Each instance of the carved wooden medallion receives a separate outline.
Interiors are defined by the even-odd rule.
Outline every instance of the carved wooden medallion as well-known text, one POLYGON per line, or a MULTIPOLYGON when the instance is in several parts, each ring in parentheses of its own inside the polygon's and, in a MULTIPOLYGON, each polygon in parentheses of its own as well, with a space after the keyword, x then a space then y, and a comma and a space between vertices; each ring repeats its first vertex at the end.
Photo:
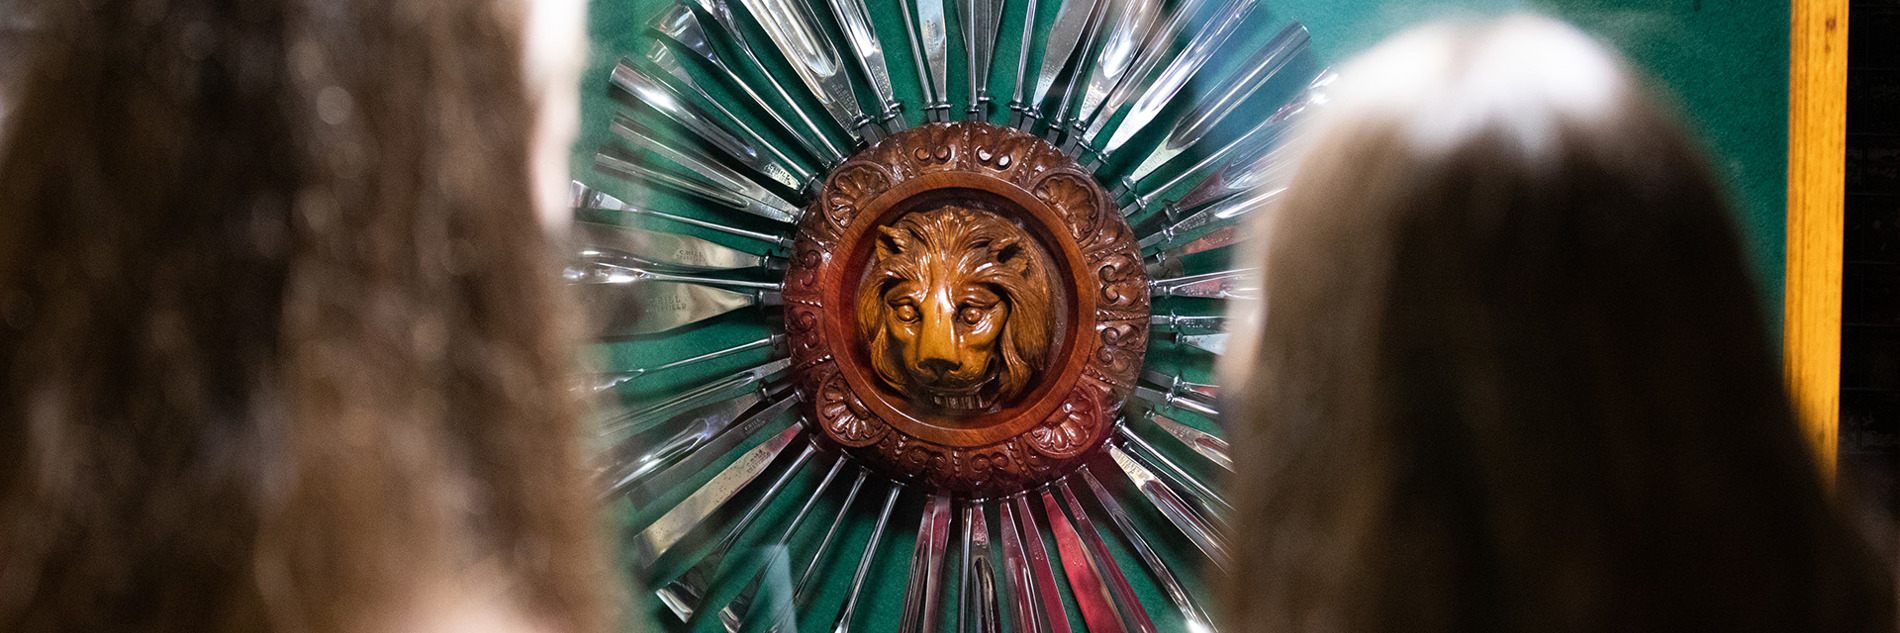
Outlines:
POLYGON ((800 391, 811 413, 807 419, 822 436, 886 476, 979 496, 1014 492, 1060 476, 1106 439, 1143 362, 1149 314, 1147 280, 1135 238, 1108 195, 1075 163, 1041 138, 985 123, 931 123, 889 137, 836 168, 799 228, 784 292, 786 322, 800 391))

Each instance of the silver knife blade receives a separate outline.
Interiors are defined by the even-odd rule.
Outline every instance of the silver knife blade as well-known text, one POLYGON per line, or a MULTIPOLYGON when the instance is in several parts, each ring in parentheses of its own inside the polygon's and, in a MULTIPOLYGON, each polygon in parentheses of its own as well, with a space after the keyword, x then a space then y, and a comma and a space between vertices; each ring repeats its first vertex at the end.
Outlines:
POLYGON ((762 155, 759 150, 715 123, 711 116, 662 81, 640 70, 627 61, 623 60, 612 70, 611 83, 688 130, 712 146, 718 148, 739 163, 793 190, 802 190, 806 181, 796 177, 784 166, 762 155))
POLYGON ((941 597, 943 593, 941 574, 947 548, 951 519, 949 495, 940 491, 933 494, 923 515, 910 566, 911 573, 907 587, 905 604, 898 629, 902 633, 926 633, 934 628, 939 619, 941 597))
POLYGON ((764 256, 747 253, 697 237, 602 223, 574 221, 570 230, 570 239, 583 257, 596 256, 618 259, 637 266, 680 272, 707 272, 767 268, 770 260, 764 256))
MULTIPOLYGON (((664 36, 677 42, 722 71, 729 83, 738 87, 750 97, 758 108, 766 113, 813 157, 823 158, 835 163, 843 160, 844 156, 825 136, 809 116, 768 73, 767 79, 811 133, 794 128, 779 114, 778 110, 722 60, 709 43, 703 26, 694 12, 683 4, 673 4, 648 23, 650 27, 664 36)), ((763 67, 742 38, 732 35, 735 43, 757 67, 763 67)), ((720 11, 707 10, 710 14, 730 16, 722 0, 715 2, 700 2, 702 6, 717 6, 720 11)), ((728 27, 729 33, 737 33, 728 27)))
POLYGON ((1232 513, 1232 506, 1223 497, 1198 477, 1188 472, 1159 451, 1144 438, 1133 432, 1125 423, 1117 426, 1117 435, 1134 449, 1130 454, 1137 458, 1137 462, 1147 462, 1151 471, 1158 469, 1164 478, 1185 489, 1194 497, 1202 502, 1202 507, 1208 509, 1210 517, 1220 521, 1232 513))
POLYGON ((712 397, 739 390, 751 391, 777 378, 791 366, 791 360, 782 358, 744 369, 668 397, 661 401, 633 411, 613 416, 599 425, 598 436, 617 443, 618 439, 645 431, 658 423, 672 418, 687 410, 703 405, 712 397))
MULTIPOLYGON (((798 456, 747 509, 738 521, 731 524, 714 548, 680 576, 671 579, 655 578, 652 584, 665 584, 654 594, 683 622, 690 621, 709 581, 717 574, 727 554, 751 524, 777 496, 791 479, 816 452, 816 446, 808 442, 798 456)), ((833 467, 832 474, 838 469, 833 467)))
POLYGON ((740 0, 778 48, 810 91, 844 129, 862 142, 875 142, 877 131, 869 126, 869 119, 859 105, 838 53, 818 27, 815 19, 803 3, 790 0, 740 0))
POLYGON ((676 489, 702 471, 710 464, 751 439, 783 417, 799 400, 795 393, 770 404, 765 408, 746 416, 708 443, 671 466, 628 487, 623 496, 637 507, 642 507, 660 498, 667 492, 676 489))
POLYGON ((1038 72, 1034 90, 1022 113, 1024 120, 1018 127, 1026 130, 1042 117, 1040 108, 1061 72, 1068 63, 1091 21, 1097 4, 1097 0, 1063 0, 1043 46, 1042 61, 1038 72))
POLYGON ((904 130, 904 122, 901 116, 901 104, 896 97, 881 43, 874 29, 864 0, 827 0, 849 46, 855 54, 859 67, 870 80, 874 94, 882 104, 883 113, 881 119, 889 132, 894 133, 904 130))
POLYGON ((1095 562, 1089 555, 1081 537, 1070 523, 1047 487, 1039 492, 1060 556, 1060 560, 1073 596, 1082 614, 1087 630, 1091 632, 1126 633, 1128 627, 1117 610, 1109 588, 1095 562))
POLYGON ((1150 280, 1150 296, 1193 297, 1223 299, 1255 299, 1260 295, 1256 277, 1258 270, 1252 267, 1175 278, 1150 280))
POLYGON ((1035 35, 1039 32, 1035 27, 1037 20, 1037 0, 1027 0, 1025 19, 1021 32, 1019 54, 1012 96, 1012 100, 1007 104, 1010 114, 1007 122, 1009 126, 1021 128, 1032 123, 1026 122, 1027 98, 1025 94, 1025 88, 1028 83, 1029 56, 1032 50, 1035 35))
POLYGON ((587 376, 584 382, 584 387, 587 391, 598 392, 613 388, 618 385, 634 381, 646 375, 761 348, 778 348, 783 346, 784 334, 776 334, 768 337, 695 356, 650 367, 644 367, 622 370, 600 371, 587 376))
POLYGON ((1219 568, 1226 571, 1230 555, 1229 550, 1220 539, 1216 530, 1193 512, 1191 508, 1153 474, 1118 447, 1111 445, 1107 448, 1111 458, 1150 503, 1181 531, 1219 568))
POLYGON ((665 431, 635 435, 617 443, 606 451, 607 461, 600 474, 599 480, 606 482, 604 489, 607 496, 619 493, 632 484, 689 455, 712 439, 718 433, 740 418, 746 411, 766 399, 763 393, 752 391, 727 400, 697 407, 668 420, 665 431), (663 436, 656 438, 645 437, 656 434, 663 436))
POLYGON ((1141 633, 1156 633, 1156 628, 1112 555, 1107 548, 1105 541, 1064 477, 1055 484, 1061 492, 1065 506, 1074 519, 1075 529, 1086 546, 1088 554, 1112 593, 1116 605, 1131 629, 1141 633))
MULTIPOLYGON (((860 559, 859 565, 852 581, 849 596, 836 618, 832 633, 847 633, 857 604, 862 592, 863 584, 877 552, 877 547, 887 527, 902 487, 893 482, 883 509, 860 559)), ((772 630, 777 630, 781 627, 774 626, 772 630)))
POLYGON ((773 438, 746 453, 633 538, 631 548, 638 565, 649 567, 711 514, 767 469, 783 450, 802 435, 803 425, 793 425, 773 438))
POLYGON ((931 121, 947 122, 949 109, 947 81, 948 70, 947 27, 943 0, 916 0, 917 18, 929 74, 931 102, 923 106, 931 121))
POLYGON ((1270 207, 1284 191, 1284 186, 1259 189, 1252 195, 1220 202, 1142 238, 1138 245, 1144 251, 1164 250, 1189 241, 1205 229, 1233 225, 1257 211, 1270 207))
MULTIPOLYGON (((1206 0, 1183 0, 1169 15, 1168 19, 1152 32, 1145 42, 1140 44, 1140 53, 1124 80, 1115 85, 1097 111, 1083 136, 1084 141, 1092 144, 1106 124, 1128 101, 1152 83, 1148 78, 1171 50, 1176 37, 1183 29, 1187 23, 1196 17, 1206 0)), ((1221 25, 1217 23, 1198 30, 1197 34, 1220 29, 1221 25)))
POLYGON ((1167 433, 1220 467, 1231 472, 1234 470, 1229 447, 1226 441, 1209 433, 1194 428, 1165 416, 1149 411, 1149 418, 1167 433))
POLYGON ((1220 82, 1226 87, 1209 99, 1201 101, 1171 129, 1165 140, 1148 155, 1130 175, 1132 180, 1139 180, 1200 141, 1240 104, 1262 87, 1306 47, 1310 39, 1304 26, 1296 22, 1285 28, 1242 65, 1240 75, 1220 82))
MULTIPOLYGON (((685 168, 684 178, 698 181, 739 196, 743 200, 761 204, 740 206, 739 209, 790 224, 796 224, 804 212, 752 180, 689 147, 677 147, 656 139, 630 118, 617 115, 610 125, 610 131, 627 141, 663 157, 685 168)), ((636 172, 630 165, 623 169, 636 172)), ((617 169, 622 169, 621 165, 613 165, 617 169)))
POLYGON ((783 249, 789 249, 793 241, 788 237, 751 231, 673 214, 632 206, 618 199, 590 187, 578 181, 570 181, 571 206, 575 209, 601 210, 640 216, 658 218, 673 222, 707 229, 752 240, 768 243, 783 249))
MULTIPOLYGON (((743 614, 749 610, 752 598, 761 588, 773 559, 768 558, 766 562, 741 591, 720 610, 719 617, 722 625, 731 633, 736 633, 740 626, 743 614)), ((869 472, 860 468, 840 507, 830 529, 820 543, 811 565, 807 567, 807 574, 823 556, 861 489, 869 472)), ((774 556, 788 555, 786 545, 799 526, 801 521, 825 488, 822 482, 817 490, 778 538, 772 550, 774 556)), ((847 459, 841 456, 838 463, 843 464, 847 459)), ((793 600, 796 609, 796 594, 793 600)))
POLYGON ((1093 120, 1113 89, 1122 82, 1137 60, 1142 44, 1148 40, 1161 13, 1161 2, 1157 0, 1128 0, 1124 15, 1108 34, 1089 79, 1085 93, 1075 119, 1070 141, 1072 148, 1082 138, 1087 122, 1093 120))
POLYGON ((1027 498, 1028 493, 1024 492, 1009 498, 1008 502, 1015 503, 1016 516, 1022 523, 1022 543, 1027 556, 1027 566, 1036 586, 1038 595, 1043 596, 1038 602, 1043 610, 1043 622, 1047 623, 1052 633, 1071 633, 1071 628, 1054 577, 1051 562, 1040 536, 1041 530, 1037 524, 1027 498))
POLYGON ((1141 558, 1147 568, 1160 584, 1167 595, 1187 620, 1187 631, 1214 631, 1210 618, 1195 605, 1169 566, 1159 556, 1135 527, 1122 506, 1090 472, 1086 466, 1080 466, 1077 470, 1126 540, 1141 558))

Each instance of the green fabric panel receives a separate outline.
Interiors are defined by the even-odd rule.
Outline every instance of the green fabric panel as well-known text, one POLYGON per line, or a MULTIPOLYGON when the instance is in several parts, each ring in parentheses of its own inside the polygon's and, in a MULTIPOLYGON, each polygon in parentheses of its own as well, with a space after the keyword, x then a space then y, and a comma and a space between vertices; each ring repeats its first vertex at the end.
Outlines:
MULTIPOLYGON (((1758 0, 1717 5, 1710 0, 1637 3, 1626 0, 1546 0, 1532 4, 1483 0, 1428 4, 1396 0, 1326 0, 1297 4, 1268 3, 1255 12, 1234 40, 1160 120, 1182 113, 1261 44, 1293 19, 1310 28, 1314 50, 1291 66, 1289 76, 1305 77, 1413 24, 1430 19, 1495 15, 1518 10, 1544 11, 1574 22, 1614 44, 1677 100, 1708 148, 1740 211, 1738 223, 1758 274, 1769 317, 1778 321, 1783 273, 1787 6, 1758 0)), ((597 148, 618 142, 607 130, 615 113, 652 123, 655 117, 608 85, 608 74, 619 58, 640 59, 655 40, 644 23, 667 5, 659 0, 594 0, 589 11, 591 55, 583 77, 581 133, 572 154, 573 177, 637 205, 767 232, 789 232, 788 226, 617 180, 592 169, 597 148)), ((784 600, 833 517, 854 472, 847 468, 788 544, 789 561, 772 559, 770 546, 831 464, 821 457, 806 465, 782 497, 773 501, 727 560, 725 578, 712 590, 715 597, 733 596, 758 568, 767 568, 767 591, 784 600)), ((605 368, 648 367, 762 338, 780 329, 776 310, 751 308, 674 332, 592 345, 589 353, 605 368)), ((858 631, 896 628, 924 498, 908 490, 900 501, 871 565, 854 622, 858 631)), ((824 562, 816 570, 819 588, 799 624, 801 630, 827 630, 846 596, 888 484, 868 479, 824 562)), ((1212 609, 1211 596, 1198 572, 1205 558, 1105 462, 1090 465, 1203 608, 1212 609)), ((654 375, 613 393, 609 405, 633 407, 764 361, 767 353, 756 351, 654 375)), ((917 79, 896 0, 867 2, 884 47, 893 85, 910 124, 921 122, 917 79)), ((1127 578, 1162 631, 1183 631, 1184 620, 1113 526, 1095 509, 1092 492, 1076 488, 1127 578)), ((1027 0, 1007 0, 991 78, 992 122, 1002 123, 1015 79, 1020 30, 1027 0)), ((848 147, 848 138, 810 96, 761 31, 742 18, 756 51, 837 146, 848 147)), ((800 155, 788 136, 754 111, 749 101, 676 49, 675 53, 715 98, 789 154, 800 155)), ((639 631, 722 630, 709 613, 683 626, 648 591, 636 586, 627 628, 639 631)), ((1158 342, 1149 349, 1149 365, 1202 382, 1211 382, 1212 356, 1158 342)), ((763 481, 723 509, 662 565, 688 550, 709 548, 763 486, 763 481)), ((681 490, 643 509, 618 501, 613 518, 620 537, 629 539, 685 495, 681 490)), ((1265 116, 1299 86, 1279 79, 1221 128, 1230 133, 1265 116)), ((765 244, 655 220, 634 221, 608 214, 588 214, 586 219, 633 224, 694 235, 750 252, 765 252, 765 244)), ((1220 471, 1140 420, 1132 423, 1174 462, 1211 481, 1220 471)), ((962 50, 953 0, 945 0, 952 32, 950 56, 952 116, 961 120, 966 104, 962 50)), ((1222 306, 1207 300, 1163 299, 1156 310, 1214 315, 1222 306)), ((1214 251, 1184 260, 1187 273, 1220 269, 1227 254, 1214 251)), ((1061 0, 1037 0, 1037 32, 1047 32, 1061 0)), ((746 66, 723 41, 716 44, 729 65, 746 66)), ((955 612, 955 576, 949 575, 946 618, 955 612)), ((1180 413, 1173 417, 1208 430, 1217 430, 1211 422, 1180 413)), ((735 451, 696 478, 706 480, 742 451, 735 451)), ((637 584, 647 579, 622 556, 622 567, 637 584)), ((856 97, 871 112, 877 104, 867 88, 856 97)), ((993 502, 987 506, 994 541, 999 514, 993 502)), ((945 570, 959 569, 957 540, 945 570)), ((1068 588, 1059 565, 1054 573, 1067 602, 1068 588)), ((830 29, 830 16, 820 1, 815 11, 830 29)), ((779 101, 768 86, 756 84, 769 101, 779 101)), ((1080 612, 1069 606, 1070 621, 1080 628, 1080 612)), ((1131 144, 1159 137, 1156 129, 1131 144)), ((1032 47, 1032 73, 1041 47, 1032 47)), ((852 65, 853 82, 866 86, 852 65)), ((1044 543, 1055 558, 1055 542, 1044 543)))

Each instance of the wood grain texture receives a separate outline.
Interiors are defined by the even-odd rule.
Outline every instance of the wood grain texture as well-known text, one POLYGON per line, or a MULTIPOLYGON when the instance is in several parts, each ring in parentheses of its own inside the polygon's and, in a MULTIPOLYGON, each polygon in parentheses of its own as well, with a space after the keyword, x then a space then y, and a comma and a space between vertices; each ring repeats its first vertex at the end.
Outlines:
POLYGON ((1790 66, 1787 250, 1784 325, 1784 368, 1787 384, 1804 432, 1813 449, 1825 480, 1833 485, 1838 444, 1844 207, 1844 179, 1848 0, 1792 0, 1790 66))
POLYGON ((1144 362, 1150 312, 1147 279, 1135 237, 1105 191, 1071 159, 1039 137, 984 123, 931 123, 892 135, 837 168, 800 224, 785 282, 785 323, 796 380, 815 434, 880 474, 933 489, 982 496, 1016 493, 1068 473, 1106 440, 1144 362), (905 217, 922 218, 950 208, 992 215, 1014 224, 1049 257, 1052 323, 1046 358, 1033 372, 1021 392, 973 410, 939 405, 879 373, 858 313, 884 228, 905 226, 905 217))

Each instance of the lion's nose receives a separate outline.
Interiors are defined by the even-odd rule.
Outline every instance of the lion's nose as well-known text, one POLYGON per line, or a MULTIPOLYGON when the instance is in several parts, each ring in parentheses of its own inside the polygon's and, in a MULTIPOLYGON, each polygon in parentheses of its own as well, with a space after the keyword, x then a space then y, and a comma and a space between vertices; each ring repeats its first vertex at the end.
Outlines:
POLYGON ((934 357, 927 357, 922 359, 918 362, 919 368, 935 376, 942 376, 952 372, 960 367, 960 363, 948 358, 934 357))

